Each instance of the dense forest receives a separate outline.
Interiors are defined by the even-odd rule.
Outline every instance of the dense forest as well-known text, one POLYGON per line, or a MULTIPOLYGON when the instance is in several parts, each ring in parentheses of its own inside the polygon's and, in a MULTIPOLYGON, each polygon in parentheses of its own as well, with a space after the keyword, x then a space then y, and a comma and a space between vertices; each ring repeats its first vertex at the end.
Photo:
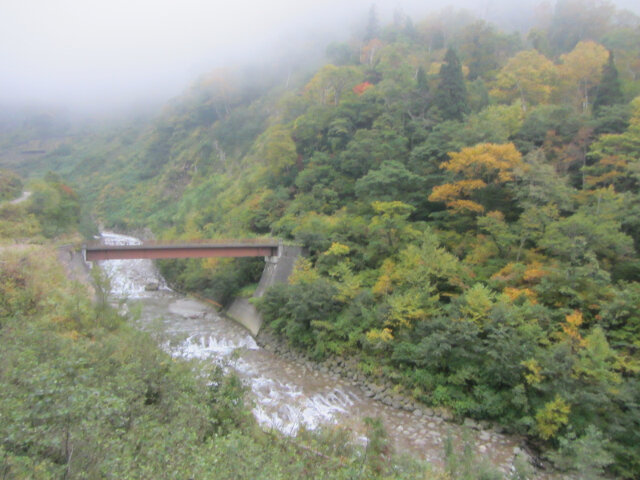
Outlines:
MULTIPOLYGON (((625 479, 640 476, 640 152, 640 17, 595 0, 563 0, 553 9, 541 8, 535 26, 523 33, 507 33, 462 11, 447 10, 420 20, 397 14, 392 24, 381 26, 373 8, 360 36, 327 46, 327 63, 312 71, 290 67, 217 70, 203 77, 150 122, 134 121, 76 133, 49 116, 4 133, 0 149, 6 153, 39 137, 50 149, 21 163, 8 154, 2 165, 26 176, 53 170, 30 205, 33 218, 57 204, 61 218, 70 218, 63 180, 74 187, 98 222, 126 231, 148 228, 165 240, 275 236, 304 246, 310 254, 298 264, 289 284, 272 288, 258 304, 269 328, 315 358, 354 356, 364 374, 393 381, 399 390, 427 404, 446 407, 457 416, 489 420, 528 437, 533 446, 560 469, 582 471, 584 478, 597 478, 604 471, 625 479)), ((259 275, 259 265, 246 260, 164 261, 162 271, 176 287, 226 302, 259 275)), ((55 221, 41 231, 45 237, 57 234, 55 221)))

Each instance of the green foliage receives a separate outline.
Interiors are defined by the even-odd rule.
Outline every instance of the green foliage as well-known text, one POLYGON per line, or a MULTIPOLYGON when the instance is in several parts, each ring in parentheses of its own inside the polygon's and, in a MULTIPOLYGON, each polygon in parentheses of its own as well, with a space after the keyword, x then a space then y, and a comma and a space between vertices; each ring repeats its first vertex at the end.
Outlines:
POLYGON ((22 181, 18 175, 11 171, 3 169, 0 169, 0 201, 10 200, 20 196, 23 189, 23 185, 22 181))
POLYGON ((412 198, 416 201, 419 194, 420 177, 407 170, 404 165, 396 161, 386 161, 381 165, 379 169, 373 169, 366 175, 361 178, 356 182, 355 189, 356 196, 360 199, 368 203, 375 199, 383 201, 391 201, 395 200, 410 203, 412 198))
POLYGON ((464 115, 469 111, 466 88, 460 62, 454 50, 449 48, 446 53, 444 59, 444 63, 440 69, 438 86, 435 92, 435 105, 438 109, 443 120, 462 120, 464 115))
POLYGON ((497 31, 493 26, 482 21, 477 21, 464 28, 458 40, 460 44, 460 53, 463 60, 467 65, 469 69, 468 76, 470 80, 474 80, 481 76, 485 76, 490 72, 495 71, 500 65, 503 59, 511 56, 521 48, 521 40, 519 34, 508 35, 497 31))
POLYGON ((313 279, 288 286, 271 287, 257 305, 264 318, 276 332, 283 334, 293 345, 311 350, 317 357, 322 358, 329 352, 336 353, 336 348, 331 346, 332 342, 340 338, 341 333, 335 317, 339 310, 339 304, 336 299, 337 291, 334 285, 323 279, 313 279))
POLYGON ((76 227, 78 223, 80 208, 77 195, 67 186, 61 183, 58 179, 54 179, 41 183, 33 185, 33 192, 27 207, 29 212, 35 216, 41 223, 43 234, 48 237, 56 236, 62 233, 67 232, 76 227))
POLYGON ((244 285, 258 282, 264 266, 264 261, 261 259, 245 258, 226 259, 218 263, 214 269, 208 268, 202 260, 191 259, 187 261, 165 260, 159 262, 160 271, 173 282, 175 287, 184 291, 196 291, 223 305, 228 305, 244 285))
POLYGON ((466 480, 497 480, 503 478, 503 475, 496 469, 482 459, 478 459, 473 449, 473 445, 467 440, 464 441, 461 453, 456 452, 452 439, 448 436, 444 441, 445 457, 445 470, 451 478, 466 480))
POLYGON ((607 64, 603 67, 601 80, 597 90, 596 96, 593 105, 593 109, 594 113, 598 114, 603 106, 609 106, 623 103, 624 100, 619 79, 618 78, 618 71, 615 65, 613 52, 609 51, 609 58, 607 64))
POLYGON ((27 213, 24 204, 14 205, 5 203, 0 206, 0 241, 3 243, 10 240, 30 238, 42 233, 40 224, 34 215, 27 213))
POLYGON ((591 424, 587 429, 584 435, 578 438, 572 432, 559 440, 560 447, 557 452, 550 455, 550 457, 556 466, 564 470, 569 470, 583 478, 589 480, 596 480, 606 478, 604 469, 613 462, 613 458, 606 448, 607 443, 601 431, 591 424))
POLYGON ((576 135, 579 128, 579 121, 570 108, 562 106, 544 105, 532 110, 526 117, 520 129, 514 136, 514 142, 521 151, 527 153, 535 148, 543 146, 551 134, 560 137, 560 142, 566 142, 576 135))
POLYGON ((629 126, 630 109, 626 104, 618 104, 616 105, 604 105, 599 107, 596 115, 593 121, 594 129, 594 133, 599 134, 615 134, 624 132, 629 126))

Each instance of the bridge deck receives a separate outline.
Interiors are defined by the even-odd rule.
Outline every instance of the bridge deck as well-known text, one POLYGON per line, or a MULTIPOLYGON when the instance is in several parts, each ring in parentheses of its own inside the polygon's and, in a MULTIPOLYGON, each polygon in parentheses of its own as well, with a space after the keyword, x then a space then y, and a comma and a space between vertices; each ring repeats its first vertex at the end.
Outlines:
POLYGON ((209 243, 169 244, 117 245, 96 245, 84 247, 86 261, 124 259, 158 259, 183 258, 230 257, 248 257, 277 256, 279 244, 275 242, 252 243, 229 243, 225 244, 209 243))

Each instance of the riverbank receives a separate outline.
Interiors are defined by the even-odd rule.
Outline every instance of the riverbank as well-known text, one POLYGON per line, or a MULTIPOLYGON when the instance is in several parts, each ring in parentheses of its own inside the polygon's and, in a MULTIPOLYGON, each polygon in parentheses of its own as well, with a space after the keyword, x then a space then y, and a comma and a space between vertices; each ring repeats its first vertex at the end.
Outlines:
POLYGON ((526 444, 524 437, 506 433, 505 429, 500 425, 485 421, 478 421, 468 418, 457 422, 451 411, 445 408, 427 406, 409 397, 398 392, 397 386, 385 379, 372 379, 365 375, 358 366, 359 360, 353 357, 331 357, 321 362, 314 361, 302 351, 294 349, 267 327, 263 328, 255 338, 258 345, 274 355, 302 366, 306 369, 338 379, 355 388, 361 390, 364 396, 383 405, 386 410, 394 411, 396 416, 404 420, 408 419, 417 427, 413 429, 398 425, 389 432, 392 437, 396 437, 397 445, 405 445, 415 455, 425 459, 422 438, 432 438, 436 444, 447 435, 464 439, 480 457, 490 452, 495 452, 497 448, 504 450, 507 445, 512 454, 510 461, 495 466, 504 473, 513 472, 515 463, 524 464, 536 469, 535 478, 554 478, 552 473, 544 470, 551 467, 537 457, 526 444), (406 436, 409 441, 403 442, 401 436, 406 436), (443 436, 437 433, 445 432, 443 436), (426 425, 426 429, 419 426, 426 425))

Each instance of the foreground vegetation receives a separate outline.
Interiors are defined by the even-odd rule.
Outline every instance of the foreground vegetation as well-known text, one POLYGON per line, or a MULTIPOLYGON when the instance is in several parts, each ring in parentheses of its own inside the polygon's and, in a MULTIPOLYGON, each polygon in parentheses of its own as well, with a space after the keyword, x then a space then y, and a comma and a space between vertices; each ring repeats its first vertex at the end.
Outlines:
MULTIPOLYGON (((270 327, 296 346, 320 358, 330 355, 356 355, 365 374, 390 378, 400 389, 429 404, 448 407, 457 415, 493 420, 525 436, 559 467, 597 477, 604 469, 625 479, 640 476, 640 282, 640 79, 640 19, 597 1, 565 0, 524 35, 505 33, 462 12, 448 11, 416 23, 399 15, 394 24, 381 29, 373 14, 360 38, 327 48, 329 63, 310 73, 296 72, 285 77, 278 72, 213 72, 168 106, 152 125, 125 125, 101 134, 64 140, 46 156, 17 168, 55 169, 77 186, 100 219, 122 229, 149 227, 160 237, 171 239, 275 235, 301 243, 310 250, 288 285, 272 289, 259 305, 270 327)), ((222 302, 256 278, 256 265, 242 261, 197 260, 162 263, 163 272, 177 287, 201 291, 222 302)), ((24 140, 34 132, 23 129, 3 145, 24 140)))

